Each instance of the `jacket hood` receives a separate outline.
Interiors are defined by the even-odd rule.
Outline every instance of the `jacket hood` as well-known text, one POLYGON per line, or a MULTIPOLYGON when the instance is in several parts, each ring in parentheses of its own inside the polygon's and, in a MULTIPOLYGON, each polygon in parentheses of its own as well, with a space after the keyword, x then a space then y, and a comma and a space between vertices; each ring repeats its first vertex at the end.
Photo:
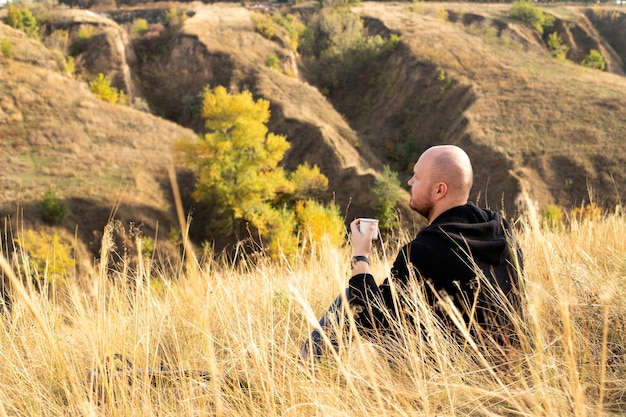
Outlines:
POLYGON ((460 250, 468 250, 475 261, 481 261, 493 265, 498 265, 505 261, 509 254, 509 244, 508 239, 511 235, 509 223, 494 211, 480 208, 469 202, 467 205, 453 208, 443 213, 429 226, 424 231, 430 229, 438 233, 442 232, 459 245, 460 250))

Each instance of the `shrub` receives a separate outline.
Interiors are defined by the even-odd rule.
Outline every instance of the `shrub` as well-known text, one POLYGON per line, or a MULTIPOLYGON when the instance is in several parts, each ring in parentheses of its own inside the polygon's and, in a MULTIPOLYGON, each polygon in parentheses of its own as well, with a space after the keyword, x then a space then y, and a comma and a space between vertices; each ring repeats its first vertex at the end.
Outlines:
POLYGON ((81 41, 85 41, 90 39, 94 36, 95 32, 95 27, 91 25, 85 24, 81 24, 78 29, 76 33, 76 36, 77 40, 81 41))
POLYGON ((297 51, 301 39, 307 29, 305 24, 296 16, 292 14, 285 15, 278 13, 273 16, 273 21, 278 25, 283 28, 286 33, 290 47, 293 51, 297 51))
POLYGON ((357 15, 344 9, 323 9, 311 26, 312 32, 308 39, 310 43, 303 43, 300 53, 307 54, 317 59, 318 70, 316 82, 321 91, 331 92, 333 88, 344 85, 354 80, 354 74, 375 59, 385 53, 389 52, 391 48, 396 47, 398 42, 396 38, 387 40, 379 35, 369 36, 361 18, 357 15))
POLYGON ((172 30, 178 30, 187 19, 187 15, 180 10, 176 7, 172 7, 165 13, 165 18, 167 26, 172 30))
POLYGON ((294 185, 295 190, 294 193, 295 198, 299 200, 316 199, 320 199, 328 188, 328 178, 322 173, 317 165, 311 166, 306 163, 298 166, 296 170, 291 174, 290 179, 294 185))
POLYGON ((541 9, 535 6, 529 0, 518 0, 512 4, 509 16, 512 19, 518 20, 526 23, 536 30, 539 34, 543 34, 545 26, 546 27, 552 26, 554 20, 551 16, 545 15, 541 9))
POLYGON ((543 211, 541 220, 544 225, 549 228, 552 229, 559 227, 562 223, 564 215, 562 209, 558 205, 552 204, 548 204, 543 211))
POLYGON ((282 71, 282 69, 280 61, 276 53, 273 52, 267 57, 266 62, 266 66, 275 70, 283 72, 282 71))
POLYGON ((378 204, 376 208, 376 216, 379 221, 379 228, 384 231, 396 228, 399 224, 396 208, 398 203, 402 198, 401 189, 401 185, 397 173, 391 170, 389 166, 384 166, 382 176, 376 180, 372 188, 372 192, 378 199, 378 204))
POLYGON ((124 93, 119 91, 115 88, 111 86, 108 77, 101 73, 98 73, 97 77, 89 83, 90 90, 94 96, 104 101, 115 104, 126 104, 126 97, 124 93))
POLYGON ((45 222, 51 224, 60 224, 64 221, 67 214, 68 208, 67 203, 58 200, 55 194, 52 190, 48 190, 45 194, 41 202, 41 206, 43 211, 42 217, 45 222))
POLYGON ((75 73, 75 62, 73 56, 68 56, 65 61, 65 66, 62 72, 67 75, 73 76, 75 73))
POLYGON ((334 246, 339 246, 343 243, 345 235, 345 228, 343 220, 340 215, 339 207, 332 203, 326 205, 312 200, 298 201, 295 209, 299 231, 302 236, 302 239, 310 242, 326 244, 334 246))
POLYGON ((180 228, 176 227, 171 227, 169 230, 168 235, 168 239, 172 244, 177 245, 181 244, 182 242, 182 234, 180 228))
POLYGON ((30 10, 23 8, 18 8, 13 5, 13 3, 9 3, 7 13, 5 20, 6 24, 9 26, 22 31, 30 37, 35 38, 39 37, 39 27, 35 18, 30 10))
POLYGON ((68 273, 75 265, 75 259, 70 255, 73 248, 72 244, 63 242, 59 234, 55 231, 51 236, 44 231, 39 231, 27 230, 22 238, 15 239, 17 243, 25 252, 28 256, 28 269, 25 265, 22 272, 34 278, 35 272, 40 279, 35 281, 38 284, 52 284, 54 285, 63 283, 68 273))
POLYGON ((552 32, 548 37, 547 46, 553 57, 560 60, 565 60, 567 53, 569 49, 567 46, 563 45, 563 41, 557 32, 552 32))
POLYGON ((444 95, 446 90, 450 83, 450 81, 447 77, 445 71, 446 70, 441 69, 437 77, 439 88, 440 97, 444 95))
POLYGON ((0 43, 0 49, 2 53, 3 57, 8 58, 12 57, 11 56, 12 50, 12 45, 7 39, 3 39, 0 43))
POLYGON ((602 213, 601 209, 595 203, 591 203, 586 205, 574 208, 570 213, 570 216, 573 220, 578 221, 593 220, 598 218, 602 213))
POLYGON ((589 53, 580 63, 582 66, 602 71, 606 68, 606 63, 603 56, 598 50, 592 49, 589 53))
POLYGON ((395 34, 391 33, 387 41, 387 50, 392 51, 396 50, 399 45, 401 41, 399 36, 395 34))
POLYGON ((250 15, 253 22, 254 22, 256 31, 260 34, 267 39, 272 40, 276 36, 277 32, 277 25, 274 21, 269 15, 258 13, 254 13, 250 15))
POLYGON ((145 236, 147 237, 139 237, 139 244, 141 252, 144 257, 148 257, 152 256, 153 253, 155 248, 155 243, 153 238, 149 236, 145 236))
POLYGON ((298 237, 293 233, 296 226, 295 216, 293 211, 284 208, 280 210, 273 211, 272 220, 269 221, 269 227, 267 235, 269 240, 268 247, 268 251, 271 257, 275 259, 285 256, 288 260, 292 261, 297 253, 298 245, 298 237))
POLYGON ((147 20, 143 18, 137 18, 133 23, 133 31, 136 35, 141 36, 142 36, 148 31, 149 27, 147 20))

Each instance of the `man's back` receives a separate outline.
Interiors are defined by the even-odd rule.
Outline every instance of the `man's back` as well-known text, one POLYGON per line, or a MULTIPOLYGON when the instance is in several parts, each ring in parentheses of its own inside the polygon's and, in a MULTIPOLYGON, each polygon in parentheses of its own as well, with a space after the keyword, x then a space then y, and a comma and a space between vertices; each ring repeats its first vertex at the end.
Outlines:
MULTIPOLYGON (((470 203, 447 210, 420 232, 417 237, 400 251, 392 267, 391 276, 376 290, 366 277, 353 277, 350 283, 353 295, 352 304, 368 304, 365 298, 380 296, 388 310, 393 310, 395 304, 390 286, 390 280, 399 288, 407 287, 413 277, 423 284, 428 301, 445 321, 445 314, 436 307, 438 297, 449 295, 469 323, 469 311, 474 311, 473 320, 483 328, 498 327, 498 332, 511 326, 506 311, 511 309, 519 314, 520 304, 516 263, 522 261, 519 249, 511 251, 511 235, 508 223, 495 212, 479 208, 470 203)), ((374 310, 374 320, 386 328, 386 311, 374 310)), ((364 322, 368 327, 374 324, 367 318, 364 322)))
MULTIPOLYGON (((401 323, 412 322, 411 302, 405 303, 406 298, 395 299, 393 286, 400 290, 413 282, 423 288, 429 303, 444 322, 450 323, 449 317, 438 306, 439 297, 450 297, 464 316, 467 324, 472 324, 470 330, 475 336, 490 335, 502 344, 515 343, 515 322, 511 317, 522 313, 518 281, 522 271, 521 252, 513 240, 509 225, 495 212, 478 208, 468 201, 473 182, 473 168, 467 152, 455 145, 437 145, 429 148, 421 154, 413 168, 413 176, 406 182, 410 188, 409 207, 428 221, 430 225, 421 231, 415 239, 401 250, 392 268, 390 276, 379 286, 370 272, 369 257, 375 232, 372 228, 362 231, 360 218, 350 223, 353 254, 352 273, 346 295, 351 307, 357 312, 356 319, 361 328, 390 328, 389 317, 395 318, 400 313, 407 313, 401 323)), ((343 309, 343 297, 339 296, 320 320, 320 330, 330 331, 333 318, 337 319, 343 309)), ((312 332, 310 342, 316 358, 322 357, 322 333, 317 329, 312 332)), ((307 358, 308 344, 302 350, 303 359, 307 358)), ((334 347, 337 341, 333 335, 331 341, 334 347)))

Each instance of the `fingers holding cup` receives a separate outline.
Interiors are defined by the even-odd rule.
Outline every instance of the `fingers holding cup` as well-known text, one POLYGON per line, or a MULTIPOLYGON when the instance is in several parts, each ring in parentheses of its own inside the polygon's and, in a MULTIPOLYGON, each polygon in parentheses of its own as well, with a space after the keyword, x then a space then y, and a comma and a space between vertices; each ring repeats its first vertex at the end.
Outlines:
POLYGON ((371 239, 374 240, 378 239, 378 220, 371 218, 359 218, 359 231, 364 235, 371 235, 371 239))

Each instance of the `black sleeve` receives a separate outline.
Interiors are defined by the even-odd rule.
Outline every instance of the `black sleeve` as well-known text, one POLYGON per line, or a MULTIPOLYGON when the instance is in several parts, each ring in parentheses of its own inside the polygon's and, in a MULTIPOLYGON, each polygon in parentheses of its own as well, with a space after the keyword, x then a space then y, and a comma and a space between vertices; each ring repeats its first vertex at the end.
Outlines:
POLYGON ((349 282, 350 294, 350 306, 354 308, 355 312, 355 316, 359 325, 369 329, 377 327, 381 327, 385 328, 389 327, 387 317, 395 317, 397 314, 390 284, 391 279, 398 289, 406 286, 411 275, 413 275, 409 272, 410 258, 418 255, 412 247, 415 245, 408 244, 401 250, 393 264, 390 277, 385 280, 381 285, 377 285, 372 274, 359 274, 352 277, 349 282))

